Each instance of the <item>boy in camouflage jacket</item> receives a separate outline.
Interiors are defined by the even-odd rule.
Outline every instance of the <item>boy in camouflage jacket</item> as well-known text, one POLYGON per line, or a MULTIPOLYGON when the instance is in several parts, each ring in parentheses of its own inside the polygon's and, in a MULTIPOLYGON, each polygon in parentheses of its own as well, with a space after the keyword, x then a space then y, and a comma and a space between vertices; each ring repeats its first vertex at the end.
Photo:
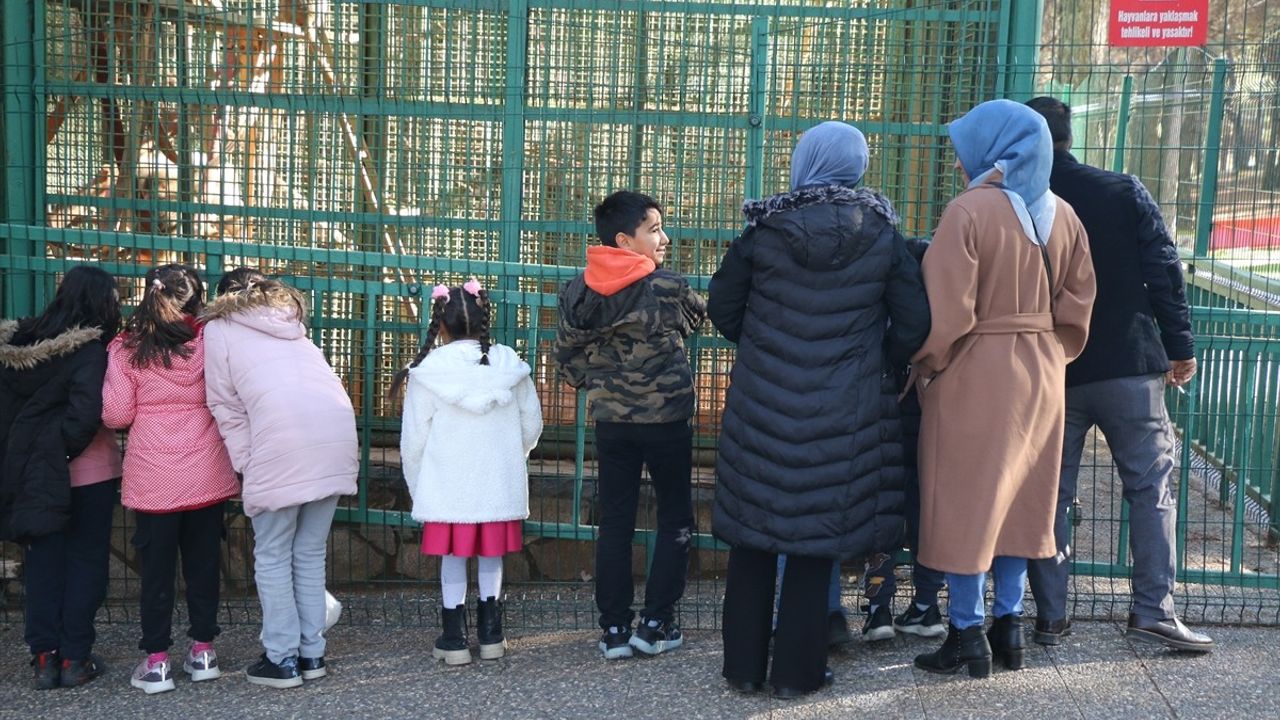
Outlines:
POLYGON ((589 413, 596 422, 598 533, 595 572, 597 602, 603 634, 598 646, 607 659, 630 657, 634 648, 651 655, 678 647, 683 639, 674 618, 674 606, 683 593, 694 520, 691 501, 693 382, 683 340, 696 331, 706 315, 706 304, 681 275, 660 268, 670 241, 662 230, 663 210, 650 196, 622 190, 607 197, 594 211, 601 245, 588 248, 586 271, 566 284, 559 297, 560 320, 555 358, 566 383, 587 391, 589 413), (647 464, 657 498, 658 529, 641 619, 633 634, 631 555, 642 470, 647 464))

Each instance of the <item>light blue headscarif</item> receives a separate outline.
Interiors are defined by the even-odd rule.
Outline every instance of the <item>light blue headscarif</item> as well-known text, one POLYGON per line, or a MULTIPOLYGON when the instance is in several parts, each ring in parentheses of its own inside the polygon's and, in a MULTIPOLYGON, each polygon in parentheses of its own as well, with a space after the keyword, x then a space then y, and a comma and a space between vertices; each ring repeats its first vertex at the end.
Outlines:
POLYGON ((793 152, 791 166, 791 189, 796 190, 803 187, 833 185, 855 187, 867 170, 869 152, 866 140, 862 132, 855 127, 844 122, 826 121, 804 132, 793 152))
POLYGON ((983 184, 996 171, 1002 172, 1005 191, 1028 238, 1038 244, 1046 244, 1053 226, 1057 207, 1056 197, 1048 190, 1053 157, 1051 136, 1044 117, 1026 106, 1009 100, 996 100, 983 103, 948 125, 948 133, 961 164, 971 179, 970 188, 983 184))

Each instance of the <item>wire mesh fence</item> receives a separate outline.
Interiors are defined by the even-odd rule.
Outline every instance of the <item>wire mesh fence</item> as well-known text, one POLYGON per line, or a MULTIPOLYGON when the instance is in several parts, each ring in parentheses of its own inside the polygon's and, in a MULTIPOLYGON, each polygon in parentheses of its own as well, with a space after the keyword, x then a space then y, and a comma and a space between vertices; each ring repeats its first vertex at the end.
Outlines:
MULTIPOLYGON (((1277 351, 1272 256, 1280 246, 1275 171, 1276 126, 1267 109, 1277 107, 1275 50, 1280 12, 1272 5, 1231 0, 1203 4, 1209 35, 1204 47, 1114 47, 1108 44, 1108 1, 1046 2, 1038 86, 1074 106, 1074 154, 1083 162, 1136 175, 1149 188, 1184 256, 1201 374, 1185 393, 1170 390, 1166 398, 1179 439, 1178 601, 1185 615, 1213 621, 1280 622, 1279 499, 1276 492, 1277 351)), ((1127 607, 1131 555, 1128 512, 1104 437, 1095 436, 1086 449, 1074 526, 1076 614, 1120 616, 1127 607)))
MULTIPOLYGON (((304 289, 312 304, 312 334, 353 396, 361 439, 360 492, 342 503, 330 544, 330 582, 356 622, 434 623, 436 561, 420 555, 397 451, 399 406, 387 393, 391 375, 414 354, 423 330, 423 287, 478 275, 500 307, 494 331, 532 365, 547 428, 530 461, 531 507, 524 550, 506 563, 515 628, 592 627, 595 468, 592 435, 582 399, 560 381, 551 360, 558 287, 579 269, 592 233, 590 207, 613 189, 638 188, 664 203, 673 244, 668 264, 701 288, 741 226, 740 202, 786 189, 790 150, 799 131, 833 117, 860 125, 873 148, 866 182, 895 201, 907 235, 926 236, 958 189, 944 124, 982 100, 1002 96, 1026 99, 1037 86, 1062 95, 1077 108, 1077 150, 1083 161, 1135 172, 1152 188, 1191 260, 1204 372, 1190 397, 1170 396, 1183 444, 1181 482, 1183 581, 1195 583, 1201 618, 1279 622, 1274 518, 1277 381, 1269 287, 1241 245, 1268 234, 1264 164, 1275 161, 1276 95, 1264 16, 1224 21, 1215 2, 1211 45, 1164 56, 1107 49, 1096 33, 1107 2, 1045 2, 1045 13, 1016 0, 783 0, 672 2, 661 0, 115 0, 48 0, 4 7, 6 167, 3 292, 7 317, 42 306, 66 267, 91 260, 118 274, 126 304, 140 296, 140 276, 152 263, 192 263, 211 279, 238 265, 254 266, 304 289), (1224 177, 1206 201, 1209 169, 1221 166, 1224 177)), ((689 345, 697 386, 694 495, 699 528, 682 619, 687 626, 716 627, 726 553, 709 535, 714 453, 733 350, 708 326, 689 345)), ((1128 607, 1126 522, 1105 444, 1096 442, 1082 478, 1076 615, 1118 616, 1128 607)), ((252 532, 237 513, 230 520, 224 568, 227 619, 253 617, 252 532)), ((138 585, 128 539, 132 519, 121 511, 113 546, 110 617, 130 619, 138 585)), ((633 570, 643 576, 655 507, 645 488, 633 570)), ((856 595, 856 567, 847 567, 847 595, 856 595)))

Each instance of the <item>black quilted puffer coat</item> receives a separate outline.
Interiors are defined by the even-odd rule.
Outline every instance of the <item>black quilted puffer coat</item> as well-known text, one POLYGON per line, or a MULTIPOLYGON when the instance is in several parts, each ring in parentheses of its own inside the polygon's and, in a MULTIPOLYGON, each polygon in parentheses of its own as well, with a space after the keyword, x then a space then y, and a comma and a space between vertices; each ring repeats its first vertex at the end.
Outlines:
POLYGON ((870 190, 830 186, 795 191, 744 205, 749 228, 732 244, 709 288, 709 315, 718 330, 739 347, 725 406, 719 449, 713 523, 715 535, 734 546, 805 556, 850 559, 898 546, 902 530, 902 435, 885 356, 909 357, 929 335, 930 315, 919 267, 896 228, 897 217, 888 201, 870 190))

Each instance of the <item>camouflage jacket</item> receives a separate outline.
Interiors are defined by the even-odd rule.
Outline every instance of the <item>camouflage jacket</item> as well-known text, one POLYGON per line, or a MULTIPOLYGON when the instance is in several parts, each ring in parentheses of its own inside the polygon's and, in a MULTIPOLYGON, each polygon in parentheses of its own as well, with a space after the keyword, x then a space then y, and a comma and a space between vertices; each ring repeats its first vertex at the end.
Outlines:
POLYGON ((694 413, 694 394, 691 371, 683 340, 695 332, 707 314, 705 300, 690 287, 685 277, 673 272, 659 269, 613 295, 603 295, 588 287, 582 274, 567 283, 559 295, 559 323, 556 353, 556 362, 567 384, 587 391, 589 413, 594 420, 607 422, 662 423, 689 419, 694 413))

